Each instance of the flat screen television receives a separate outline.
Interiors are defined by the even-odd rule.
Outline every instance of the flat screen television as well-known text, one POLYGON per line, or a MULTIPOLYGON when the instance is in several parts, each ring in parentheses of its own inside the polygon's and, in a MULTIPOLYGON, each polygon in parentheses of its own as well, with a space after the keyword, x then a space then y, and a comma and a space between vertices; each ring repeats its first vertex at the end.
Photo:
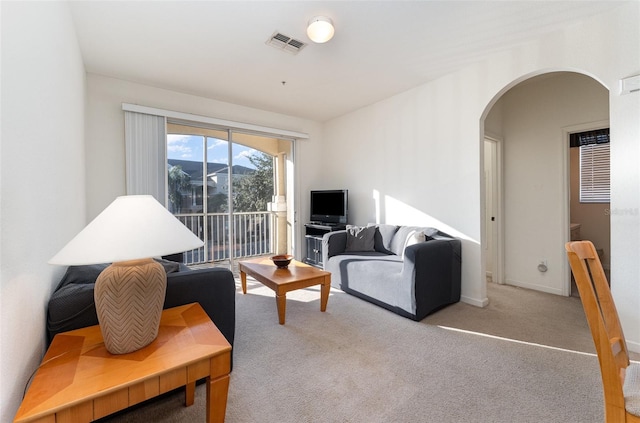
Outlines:
POLYGON ((340 190, 312 190, 310 193, 310 221, 328 224, 346 224, 348 217, 348 190, 342 189, 340 190))

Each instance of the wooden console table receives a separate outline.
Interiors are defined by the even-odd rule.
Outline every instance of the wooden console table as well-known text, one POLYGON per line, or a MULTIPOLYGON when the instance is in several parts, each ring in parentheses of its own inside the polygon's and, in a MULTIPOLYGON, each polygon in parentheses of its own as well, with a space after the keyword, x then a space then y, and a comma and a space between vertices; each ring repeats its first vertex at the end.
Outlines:
POLYGON ((194 303, 163 311, 158 337, 149 345, 140 350, 128 354, 112 355, 105 348, 99 326, 93 326, 56 335, 33 379, 31 384, 15 417, 14 423, 83 423, 92 421, 182 386, 186 386, 185 406, 193 405, 196 383, 198 379, 206 378, 206 423, 223 422, 225 417, 229 380, 231 346, 211 321, 199 304, 194 303))

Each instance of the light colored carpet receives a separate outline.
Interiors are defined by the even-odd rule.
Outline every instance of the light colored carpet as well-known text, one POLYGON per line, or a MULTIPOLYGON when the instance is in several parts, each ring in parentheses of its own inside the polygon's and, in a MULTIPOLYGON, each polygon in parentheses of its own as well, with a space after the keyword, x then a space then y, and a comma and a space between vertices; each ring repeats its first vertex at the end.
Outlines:
MULTIPOLYGON (((483 309, 460 303, 448 307, 419 322, 409 320, 336 290, 332 291, 325 314, 319 311, 319 289, 314 288, 288 293, 286 325, 278 325, 274 292, 249 279, 248 295, 237 294, 236 340, 226 416, 227 423, 272 422, 545 422, 601 422, 603 418, 602 393, 598 363, 579 299, 562 297, 507 286, 489 285, 490 306, 483 309)), ((197 385, 195 406, 183 407, 183 391, 177 391, 102 421, 107 422, 204 422, 205 385, 197 385)))

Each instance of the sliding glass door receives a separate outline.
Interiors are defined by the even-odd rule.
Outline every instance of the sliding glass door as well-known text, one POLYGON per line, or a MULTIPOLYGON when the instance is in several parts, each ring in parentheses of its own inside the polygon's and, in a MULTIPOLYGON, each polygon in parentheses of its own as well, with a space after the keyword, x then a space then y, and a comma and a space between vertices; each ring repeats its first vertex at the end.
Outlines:
POLYGON ((169 122, 167 140, 167 208, 206 243, 204 247, 186 253, 183 258, 184 263, 190 265, 210 263, 233 266, 234 260, 239 258, 273 254, 276 246, 275 233, 276 216, 269 210, 275 194, 274 161, 273 152, 277 152, 279 143, 261 136, 236 133, 229 130, 194 127, 169 122))

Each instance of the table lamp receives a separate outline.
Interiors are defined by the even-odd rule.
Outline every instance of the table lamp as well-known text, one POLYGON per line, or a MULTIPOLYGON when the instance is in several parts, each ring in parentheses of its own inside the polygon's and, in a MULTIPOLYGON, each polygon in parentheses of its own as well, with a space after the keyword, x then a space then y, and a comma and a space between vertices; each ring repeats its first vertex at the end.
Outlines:
POLYGON ((131 195, 118 197, 50 260, 49 264, 64 265, 82 265, 108 263, 113 263, 102 271, 95 282, 94 297, 97 314, 106 349, 113 354, 123 354, 138 350, 149 344, 157 337, 166 289, 166 273, 162 265, 152 258, 202 247, 204 243, 154 198, 149 195, 131 195))

